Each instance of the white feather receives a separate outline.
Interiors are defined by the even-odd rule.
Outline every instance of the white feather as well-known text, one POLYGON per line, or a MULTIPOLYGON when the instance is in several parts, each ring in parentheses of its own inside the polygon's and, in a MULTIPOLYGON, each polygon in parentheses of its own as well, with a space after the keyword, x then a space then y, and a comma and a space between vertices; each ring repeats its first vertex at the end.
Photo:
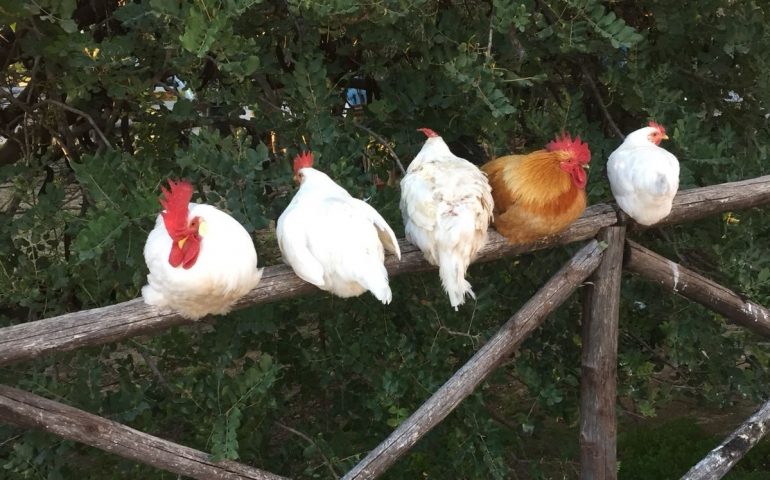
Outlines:
POLYGON ((621 145, 609 156, 607 171, 613 195, 619 206, 637 222, 643 225, 651 225, 663 219, 670 213, 673 199, 677 192, 679 183, 679 163, 675 156, 649 140, 648 136, 655 130, 651 127, 645 127, 629 134, 621 145))
POLYGON ((449 296, 451 305, 455 308, 464 303, 466 295, 475 296, 469 283, 464 278, 468 266, 486 242, 488 226, 493 214, 493 200, 490 187, 485 174, 473 164, 452 154, 448 147, 441 137, 428 138, 421 150, 408 167, 407 173, 401 182, 401 199, 400 206, 405 226, 406 238, 420 249, 429 263, 439 266, 439 274, 444 288, 449 296))
POLYGON ((197 319, 209 314, 227 314, 236 301, 256 286, 261 278, 262 270, 257 268, 257 254, 250 236, 243 226, 229 215, 210 205, 190 203, 188 221, 197 216, 207 223, 207 233, 201 240, 201 247, 196 263, 190 268, 172 267, 168 261, 172 243, 161 216, 157 216, 156 225, 149 235, 144 250, 144 257, 149 270, 147 278, 148 284, 142 288, 142 296, 147 304, 174 310, 188 318, 197 319))
POLYGON ((322 289, 341 297, 357 296, 368 290, 383 303, 390 303, 392 296, 384 263, 384 249, 388 250, 400 259, 401 255, 395 234, 376 210, 366 203, 353 197, 324 173, 312 168, 303 168, 299 172, 303 178, 300 188, 288 206, 278 219, 276 233, 284 261, 289 264, 300 278, 322 289))

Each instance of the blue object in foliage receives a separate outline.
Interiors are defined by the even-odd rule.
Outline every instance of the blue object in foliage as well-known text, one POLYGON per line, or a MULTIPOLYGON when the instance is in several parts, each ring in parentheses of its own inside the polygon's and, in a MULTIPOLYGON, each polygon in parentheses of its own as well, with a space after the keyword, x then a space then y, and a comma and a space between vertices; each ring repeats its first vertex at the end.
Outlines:
POLYGON ((353 88, 352 87, 347 89, 346 95, 349 106, 353 107, 365 105, 368 103, 367 93, 365 89, 353 88))

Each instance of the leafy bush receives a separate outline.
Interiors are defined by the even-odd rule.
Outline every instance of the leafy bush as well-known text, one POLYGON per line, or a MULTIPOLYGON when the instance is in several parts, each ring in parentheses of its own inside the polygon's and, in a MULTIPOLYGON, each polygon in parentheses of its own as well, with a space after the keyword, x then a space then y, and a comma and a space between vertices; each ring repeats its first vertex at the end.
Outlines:
MULTIPOLYGON (((653 118, 669 127, 671 150, 681 159, 683 188, 758 176, 768 170, 769 22, 766 4, 709 0, 700 2, 557 0, 327 2, 254 0, 180 2, 176 0, 27 0, 0 2, 0 133, 5 141, 0 147, 0 325, 10 325, 135 298, 145 279, 142 246, 158 211, 158 185, 168 177, 188 177, 197 187, 196 198, 228 210, 253 233, 262 265, 278 263, 273 224, 292 195, 290 158, 301 149, 313 148, 320 167, 358 197, 366 197, 402 233, 391 148, 406 164, 423 142, 415 128, 428 126, 442 133, 456 151, 475 159, 538 148, 563 128, 588 140, 594 156, 588 195, 593 203, 611 199, 603 168, 608 154, 620 142, 613 125, 627 133, 653 118), (348 92, 367 101, 346 110, 348 92)), ((297 478, 326 478, 348 470, 464 363, 575 249, 576 245, 470 268, 479 301, 453 313, 433 272, 393 279, 394 302, 386 308, 367 295, 348 301, 321 295, 252 308, 160 335, 58 355, 0 370, 0 380, 189 446, 297 478)), ((387 478, 506 478, 517 447, 541 435, 545 419, 574 423, 578 412, 580 306, 575 299, 560 309, 485 385, 393 468, 387 478)), ((678 297, 662 295, 658 287, 630 277, 624 279, 620 346, 619 391, 637 413, 651 415, 671 398, 682 395, 727 408, 738 399, 768 398, 768 345, 678 297)), ((760 210, 637 234, 642 243, 770 305, 770 223, 760 210)), ((174 478, 167 474, 44 434, 3 427, 2 460, 7 478, 174 478)))

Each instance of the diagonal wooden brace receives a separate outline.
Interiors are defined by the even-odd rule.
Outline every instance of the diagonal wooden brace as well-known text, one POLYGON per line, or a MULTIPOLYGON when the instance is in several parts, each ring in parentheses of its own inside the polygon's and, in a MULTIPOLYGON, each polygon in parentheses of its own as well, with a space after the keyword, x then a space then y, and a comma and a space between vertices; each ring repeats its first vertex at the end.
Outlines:
POLYGON ((601 261, 603 248, 595 239, 585 246, 561 269, 516 313, 500 329, 480 350, 386 439, 366 456, 363 460, 344 476, 343 480, 376 478, 381 475, 425 435, 448 415, 506 358, 517 348, 520 343, 545 321, 548 315, 564 302, 581 283, 594 271, 601 261))
POLYGON ((36 395, 0 384, 0 421, 24 427, 39 429, 67 439, 77 441, 126 458, 171 472, 201 480, 287 480, 286 478, 229 460, 213 462, 206 453, 141 432, 124 425, 36 395))
POLYGON ((661 285, 684 297, 701 304, 711 310, 721 314, 730 322, 747 328, 755 333, 766 336, 770 336, 770 310, 741 296, 736 293, 689 269, 667 259, 632 241, 627 241, 624 268, 645 278, 661 285))

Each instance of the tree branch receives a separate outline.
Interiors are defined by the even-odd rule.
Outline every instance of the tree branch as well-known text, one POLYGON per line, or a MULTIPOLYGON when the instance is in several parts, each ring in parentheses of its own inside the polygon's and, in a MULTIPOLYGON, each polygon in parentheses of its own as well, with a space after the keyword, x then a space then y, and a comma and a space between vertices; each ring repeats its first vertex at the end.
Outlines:
MULTIPOLYGON (((47 319, 24 323, 0 329, 0 365, 21 360, 34 358, 56 351, 66 351, 87 346, 102 344, 161 331, 174 326, 196 323, 175 313, 160 310, 145 304, 141 297, 120 304, 81 311, 47 319)), ((492 229, 489 233, 487 243, 481 250, 475 262, 485 262, 572 242, 593 238, 601 227, 614 224, 617 219, 615 210, 607 205, 592 206, 566 231, 530 244, 512 245, 492 229)), ((235 309, 260 304, 274 302, 318 292, 316 287, 302 280, 286 265, 266 266, 261 280, 255 289, 237 302, 235 309)), ((404 239, 400 239, 401 261, 392 256, 386 257, 385 265, 391 277, 411 272, 433 270, 437 268, 428 263, 419 249, 404 239)))
POLYGON ((598 105, 608 123, 611 128, 620 139, 625 139, 624 135, 619 128, 610 114, 602 99, 601 95, 595 82, 594 81, 592 76, 585 64, 581 62, 580 65, 581 70, 598 105))
POLYGON ((386 139, 372 130, 365 126, 357 122, 354 122, 353 125, 358 128, 366 132, 377 140, 386 149, 397 165, 402 175, 405 175, 406 171, 400 159, 395 152, 390 146, 386 139))
POLYGON ((283 422, 275 421, 276 425, 285 430, 300 437, 312 445, 319 453, 323 461, 329 470, 332 475, 335 479, 340 477, 339 473, 335 470, 332 463, 329 458, 325 455, 323 451, 313 439, 302 432, 282 423, 283 422))
POLYGON ((111 144, 94 120, 91 115, 83 111, 60 101, 51 99, 44 99, 39 103, 45 103, 57 106, 81 117, 87 120, 100 138, 105 146, 112 150, 113 148, 111 144))

